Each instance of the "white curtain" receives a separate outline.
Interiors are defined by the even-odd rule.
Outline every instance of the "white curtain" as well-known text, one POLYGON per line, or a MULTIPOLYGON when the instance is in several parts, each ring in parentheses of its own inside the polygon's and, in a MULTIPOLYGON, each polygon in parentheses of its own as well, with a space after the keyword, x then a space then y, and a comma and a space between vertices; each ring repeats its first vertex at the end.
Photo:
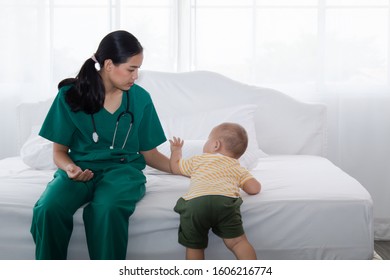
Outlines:
POLYGON ((0 139, 0 158, 17 154, 16 145, 12 137, 15 133, 16 117, 14 108, 21 101, 41 100, 56 94, 56 85, 62 78, 74 76, 83 61, 92 55, 102 37, 111 30, 126 29, 138 37, 145 49, 144 69, 175 72, 198 70, 209 70, 218 72, 237 80, 250 84, 275 88, 304 101, 325 103, 328 107, 329 118, 328 158, 363 184, 370 193, 374 201, 375 235, 377 239, 390 239, 390 109, 390 0, 0 0, 0 24, 2 64, 0 71, 1 130, 3 135, 0 139))

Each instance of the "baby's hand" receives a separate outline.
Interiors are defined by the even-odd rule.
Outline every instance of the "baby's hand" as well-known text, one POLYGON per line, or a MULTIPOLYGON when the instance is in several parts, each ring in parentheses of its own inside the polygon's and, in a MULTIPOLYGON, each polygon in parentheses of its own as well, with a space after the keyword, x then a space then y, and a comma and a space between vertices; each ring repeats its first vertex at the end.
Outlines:
POLYGON ((184 140, 183 140, 179 138, 173 137, 173 140, 169 140, 170 144, 170 145, 171 152, 178 151, 176 150, 181 150, 184 144, 184 140))

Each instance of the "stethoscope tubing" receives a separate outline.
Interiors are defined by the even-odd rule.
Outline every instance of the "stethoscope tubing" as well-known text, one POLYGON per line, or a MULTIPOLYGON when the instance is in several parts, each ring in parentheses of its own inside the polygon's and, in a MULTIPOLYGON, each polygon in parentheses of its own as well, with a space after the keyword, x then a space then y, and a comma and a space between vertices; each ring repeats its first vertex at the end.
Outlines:
MULTIPOLYGON (((127 100, 126 105, 126 110, 118 115, 116 123, 112 141, 111 146, 108 148, 113 149, 114 149, 115 139, 116 141, 116 136, 119 124, 121 118, 126 115, 130 116, 130 119, 129 128, 126 134, 126 136, 122 146, 121 149, 125 149, 124 148, 127 142, 132 126, 134 122, 134 117, 133 113, 129 110, 129 91, 126 91, 127 100)), ((96 144, 99 140, 99 137, 97 132, 96 125, 93 114, 91 114, 91 116, 93 127, 92 139, 96 144)))

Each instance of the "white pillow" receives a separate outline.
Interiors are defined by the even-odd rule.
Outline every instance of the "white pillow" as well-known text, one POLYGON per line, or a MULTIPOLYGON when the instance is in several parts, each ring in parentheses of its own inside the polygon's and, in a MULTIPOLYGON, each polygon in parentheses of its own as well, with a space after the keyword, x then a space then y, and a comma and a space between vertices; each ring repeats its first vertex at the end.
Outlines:
MULTIPOLYGON (((175 136, 184 139, 183 158, 188 158, 192 156, 202 154, 203 152, 203 146, 213 128, 223 122, 234 122, 240 124, 246 129, 248 136, 248 148, 240 160, 241 165, 245 167, 249 170, 253 169, 256 165, 259 158, 268 156, 258 146, 255 129, 254 114, 258 106, 249 104, 202 112, 176 116, 159 116, 167 138, 171 139, 175 136)), ((159 151, 170 158, 170 149, 169 140, 158 147, 159 151)), ((150 174, 161 174, 161 172, 150 167, 146 167, 145 173, 150 174)))
POLYGON ((212 128, 224 122, 233 122, 242 125, 246 130, 248 134, 248 150, 252 151, 259 149, 256 135, 254 118, 254 114, 258 106, 249 104, 250 105, 243 105, 218 109, 211 111, 202 112, 185 115, 161 117, 160 118, 165 133, 168 139, 170 139, 174 136, 179 137, 185 140, 187 139, 196 140, 207 140, 212 128))
POLYGON ((39 127, 33 127, 31 133, 29 137, 22 147, 20 153, 22 160, 25 164, 35 169, 55 169, 57 168, 53 160, 53 147, 52 142, 38 135, 39 127))

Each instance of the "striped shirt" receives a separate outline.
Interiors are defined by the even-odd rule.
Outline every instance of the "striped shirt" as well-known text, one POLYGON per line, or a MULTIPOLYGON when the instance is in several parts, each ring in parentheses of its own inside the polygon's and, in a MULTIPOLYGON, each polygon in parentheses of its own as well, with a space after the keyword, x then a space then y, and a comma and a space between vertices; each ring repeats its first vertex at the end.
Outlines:
POLYGON ((182 174, 191 178, 189 191, 182 198, 186 200, 206 195, 220 195, 230 197, 240 197, 240 188, 242 188, 245 182, 253 177, 248 170, 240 165, 238 160, 236 159, 219 154, 207 154, 194 156, 188 159, 180 159, 179 164, 180 170, 182 174))

